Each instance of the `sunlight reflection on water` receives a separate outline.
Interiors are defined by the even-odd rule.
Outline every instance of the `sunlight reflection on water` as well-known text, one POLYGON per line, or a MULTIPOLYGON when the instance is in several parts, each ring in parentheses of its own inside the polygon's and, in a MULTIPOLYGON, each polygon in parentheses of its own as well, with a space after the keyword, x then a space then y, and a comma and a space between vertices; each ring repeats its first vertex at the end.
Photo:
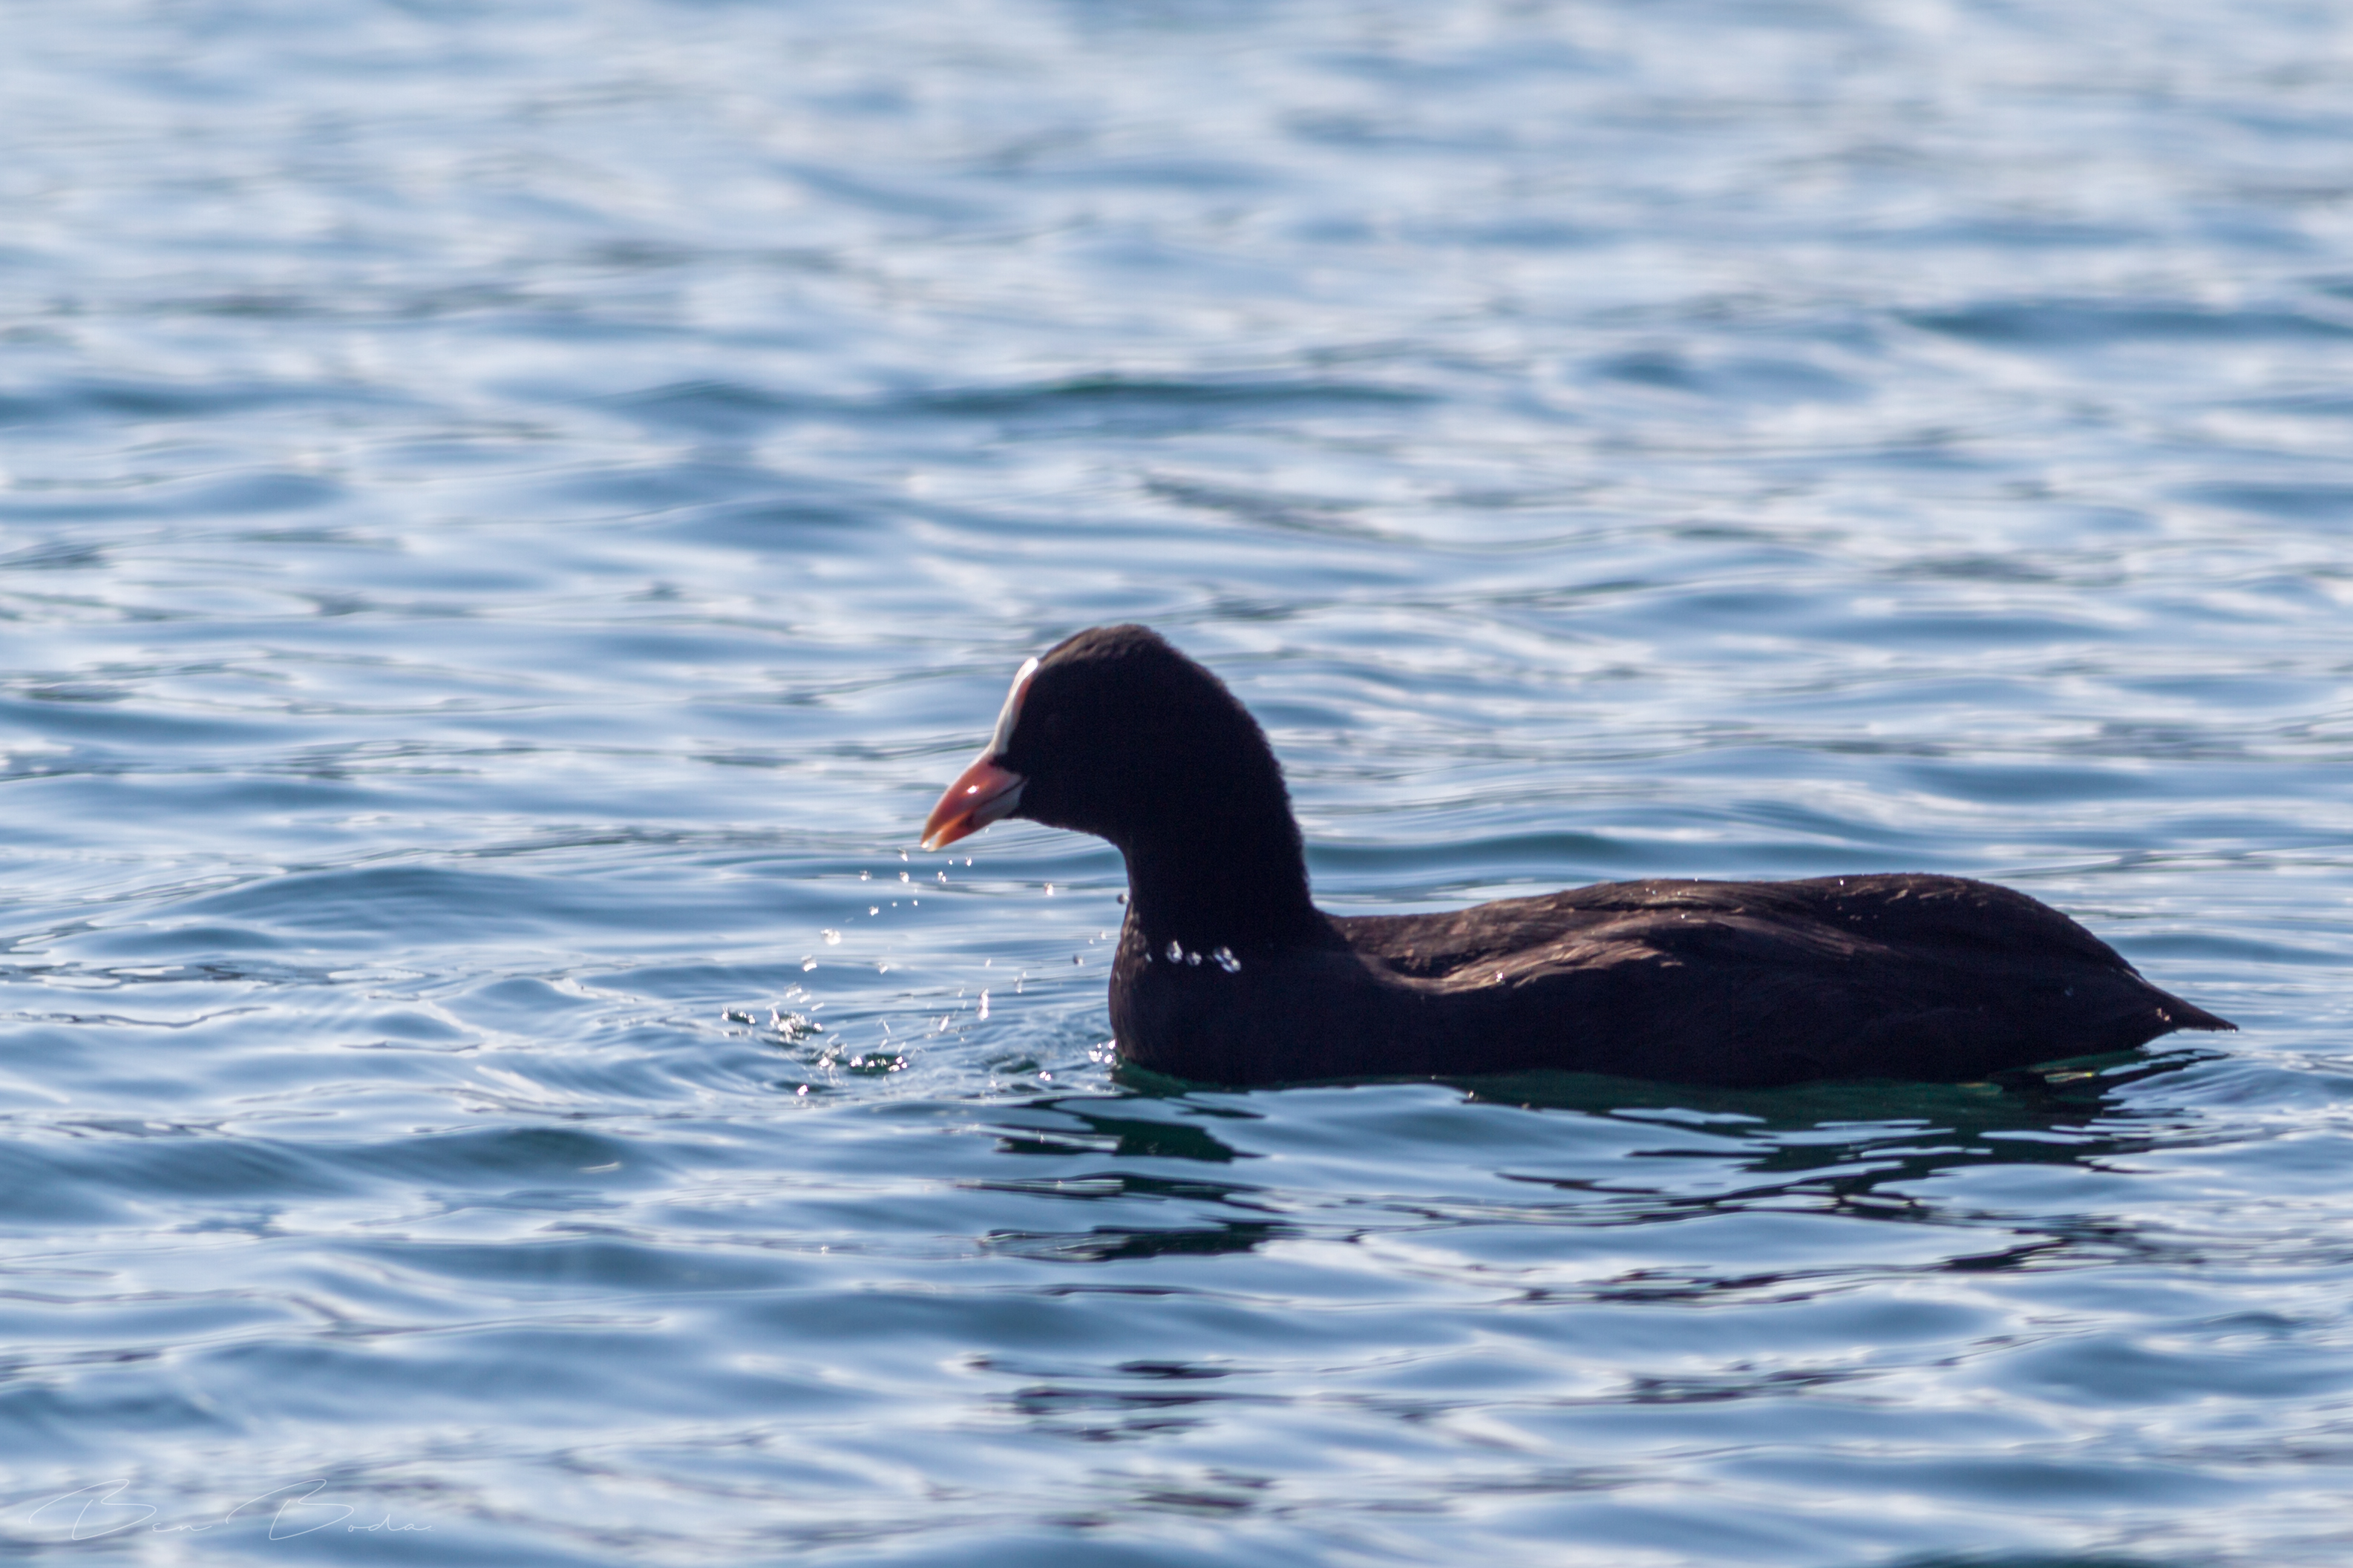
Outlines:
POLYGON ((1 1538, 29 1552, 99 1536, 145 1562, 235 1552, 687 1563, 791 1553, 868 1562, 2336 1563, 2349 1394, 2347 1019, 2353 292, 2344 160, 2353 39, 2327 8, 1465 5, 746 6, 338 4, 27 14, 0 69, 12 231, 0 244, 0 754, 7 793, 1 1538), (1283 754, 1327 905, 1420 909, 1610 877, 1934 869, 1997 877, 2062 906, 2245 1034, 2047 1082, 1725 1093, 1576 1079, 1217 1095, 1111 1072, 1102 985, 1121 873, 1103 845, 1002 823, 956 858, 908 856, 927 806, 983 737, 1019 660, 1083 624, 1152 621, 1233 681, 1283 754))

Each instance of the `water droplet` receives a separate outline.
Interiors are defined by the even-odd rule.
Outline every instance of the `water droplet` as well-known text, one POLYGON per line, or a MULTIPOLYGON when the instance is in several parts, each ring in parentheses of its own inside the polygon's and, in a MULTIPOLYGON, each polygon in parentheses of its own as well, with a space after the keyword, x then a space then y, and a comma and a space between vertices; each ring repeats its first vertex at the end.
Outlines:
POLYGON ((1188 965, 1198 966, 1201 962, 1201 955, 1197 952, 1187 952, 1185 955, 1185 961, 1188 965))
POLYGON ((802 966, 803 973, 813 971, 818 966, 813 956, 805 958, 802 966))
POLYGON ((838 945, 841 940, 841 934, 838 930, 827 929, 821 932, 823 940, 827 945, 838 945))
POLYGON ((1183 949, 1178 942, 1173 940, 1167 944, 1166 956, 1170 963, 1181 963, 1183 958, 1183 949))
POLYGON ((871 871, 862 869, 859 875, 859 879, 861 882, 871 880, 871 871))
POLYGON ((988 1017, 990 1013, 989 1001, 989 994, 984 990, 980 994, 976 1016, 978 1019, 985 1020, 988 1017))
POLYGON ((1221 945, 1214 951, 1212 956, 1219 967, 1228 973, 1232 973, 1240 971, 1241 964, 1229 947, 1221 945))
POLYGON ((1081 955, 1074 953, 1071 960, 1073 965, 1082 965, 1082 959, 1081 955))
POLYGON ((1054 887, 1050 882, 1044 885, 1045 897, 1052 897, 1054 893, 1054 887))
POLYGON ((937 880, 942 885, 945 885, 948 881, 944 871, 941 871, 937 873, 937 880))
POLYGON ((880 905, 870 906, 869 912, 870 917, 879 915, 880 905))
POLYGON ((902 883, 906 883, 910 881, 910 873, 903 871, 899 874, 899 880, 902 883))

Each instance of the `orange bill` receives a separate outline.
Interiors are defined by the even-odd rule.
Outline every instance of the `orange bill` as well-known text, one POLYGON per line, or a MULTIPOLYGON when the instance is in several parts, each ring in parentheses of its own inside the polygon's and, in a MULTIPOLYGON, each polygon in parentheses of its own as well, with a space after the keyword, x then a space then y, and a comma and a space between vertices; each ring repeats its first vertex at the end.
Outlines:
POLYGON ((943 795, 925 823, 921 847, 934 851, 976 832, 1017 809, 1027 779, 999 765, 989 753, 984 752, 956 777, 943 795))

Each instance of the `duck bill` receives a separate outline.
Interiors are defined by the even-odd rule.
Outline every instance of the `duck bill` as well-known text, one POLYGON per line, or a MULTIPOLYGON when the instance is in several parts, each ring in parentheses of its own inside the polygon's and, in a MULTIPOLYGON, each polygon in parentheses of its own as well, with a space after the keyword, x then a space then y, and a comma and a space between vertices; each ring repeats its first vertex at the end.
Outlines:
POLYGON ((937 802, 925 824, 921 847, 934 851, 979 831, 987 825, 1008 815, 1018 807, 1027 779, 1001 766, 986 752, 955 778, 937 802))

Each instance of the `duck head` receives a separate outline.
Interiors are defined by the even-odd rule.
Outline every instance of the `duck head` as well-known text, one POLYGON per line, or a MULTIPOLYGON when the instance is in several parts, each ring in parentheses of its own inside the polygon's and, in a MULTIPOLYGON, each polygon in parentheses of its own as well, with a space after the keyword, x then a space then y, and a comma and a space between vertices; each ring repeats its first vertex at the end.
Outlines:
POLYGON ((1127 624, 1083 630, 1020 667, 987 747, 945 790, 923 827, 923 847, 940 849, 1000 819, 1016 817, 1100 837, 1122 850, 1129 869, 1132 910, 1229 941, 1310 918, 1303 853, 1279 763, 1261 727, 1218 678, 1147 627, 1127 624))

